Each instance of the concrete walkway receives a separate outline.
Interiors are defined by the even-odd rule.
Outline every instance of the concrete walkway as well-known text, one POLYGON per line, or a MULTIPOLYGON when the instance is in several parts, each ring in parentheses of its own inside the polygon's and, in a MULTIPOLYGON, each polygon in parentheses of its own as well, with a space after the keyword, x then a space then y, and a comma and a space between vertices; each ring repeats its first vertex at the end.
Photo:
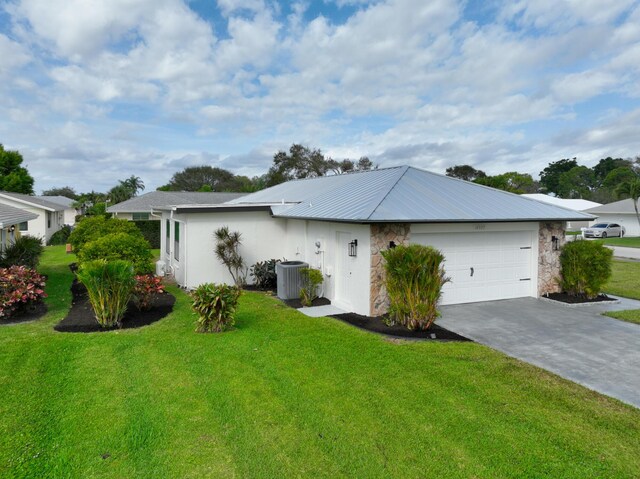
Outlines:
POLYGON ((320 317, 339 314, 343 314, 347 312, 335 306, 331 305, 325 305, 321 306, 304 307, 296 310, 310 317, 320 317))
POLYGON ((625 258, 629 259, 640 260, 640 248, 627 247, 611 246, 607 246, 612 249, 614 253, 614 257, 619 258, 625 258))
POLYGON ((576 307, 569 307, 533 298, 445 306, 441 308, 442 316, 438 321, 439 325, 511 356, 538 366, 594 390, 640 408, 640 325, 628 323, 600 315, 605 310, 640 309, 640 301, 624 299, 620 304, 576 307))

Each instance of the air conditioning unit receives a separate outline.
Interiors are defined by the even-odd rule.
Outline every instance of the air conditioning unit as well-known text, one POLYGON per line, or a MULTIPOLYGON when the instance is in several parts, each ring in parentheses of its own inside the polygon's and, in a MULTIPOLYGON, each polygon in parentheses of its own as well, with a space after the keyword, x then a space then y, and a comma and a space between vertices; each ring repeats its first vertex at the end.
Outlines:
POLYGON ((156 275, 159 276, 164 276, 165 274, 166 263, 163 261, 160 260, 156 262, 156 275))
POLYGON ((284 261, 276 264, 277 284, 277 296, 281 299, 296 299, 300 297, 301 283, 301 279, 300 270, 309 266, 307 263, 300 261, 284 261))

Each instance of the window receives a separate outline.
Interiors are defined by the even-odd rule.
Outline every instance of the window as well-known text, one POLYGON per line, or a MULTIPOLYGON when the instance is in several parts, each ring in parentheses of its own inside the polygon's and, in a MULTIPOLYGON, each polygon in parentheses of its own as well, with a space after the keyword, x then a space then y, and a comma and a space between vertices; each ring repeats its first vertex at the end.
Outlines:
POLYGON ((19 231, 24 232, 28 231, 28 222, 26 221, 19 224, 19 231))
POLYGON ((179 252, 180 230, 180 225, 177 221, 175 222, 174 223, 174 258, 179 261, 179 252))
POLYGON ((150 218, 150 214, 148 213, 139 212, 137 213, 132 213, 132 220, 134 221, 149 220, 150 218))
POLYGON ((47 228, 51 228, 51 222, 52 214, 51 212, 47 212, 47 228))
POLYGON ((165 232, 166 232, 165 239, 165 250, 168 255, 170 252, 170 220, 166 219, 165 232))

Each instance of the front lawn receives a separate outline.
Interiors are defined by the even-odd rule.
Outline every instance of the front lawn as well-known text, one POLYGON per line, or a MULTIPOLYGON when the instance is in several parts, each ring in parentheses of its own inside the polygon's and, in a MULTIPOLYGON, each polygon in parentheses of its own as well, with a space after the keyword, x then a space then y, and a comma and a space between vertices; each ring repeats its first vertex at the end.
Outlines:
POLYGON ((640 471, 640 411, 477 344, 390 341, 329 318, 309 318, 260 293, 248 293, 242 296, 235 330, 224 334, 197 334, 187 295, 176 288, 169 288, 177 298, 176 309, 167 319, 137 330, 87 334, 54 333, 52 326, 66 314, 71 276, 64 263, 73 259, 53 246, 43 256, 42 271, 49 275, 50 311, 43 320, 0 328, 0 477, 151 477, 155 478, 286 477, 583 478, 587 477, 632 478, 640 471))
POLYGON ((640 237, 627 237, 619 238, 613 237, 615 238, 609 238, 601 240, 601 239, 595 240, 607 245, 626 247, 640 248, 640 237))
POLYGON ((612 263, 612 276, 604 290, 607 293, 634 299, 640 299, 640 262, 614 260, 612 263))

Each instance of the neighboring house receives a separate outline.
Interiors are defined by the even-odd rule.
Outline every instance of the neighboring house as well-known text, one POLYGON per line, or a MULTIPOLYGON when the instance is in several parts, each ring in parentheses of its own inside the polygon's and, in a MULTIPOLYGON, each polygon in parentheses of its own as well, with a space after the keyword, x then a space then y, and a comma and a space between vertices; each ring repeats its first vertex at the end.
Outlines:
POLYGON ((617 223, 623 225, 626 230, 625 236, 640 236, 640 226, 635 211, 634 204, 632 199, 626 199, 586 210, 586 212, 597 217, 597 221, 593 221, 589 224, 602 223, 617 223))
POLYGON ((130 220, 159 220, 161 216, 157 210, 160 208, 178 204, 207 204, 209 205, 223 203, 240 197, 246 195, 246 193, 193 192, 177 192, 153 191, 111 206, 107 208, 107 212, 112 213, 116 218, 130 220))
POLYGON ((38 218, 36 214, 0 203, 0 251, 2 251, 17 238, 20 236, 19 224, 38 218))
POLYGON ((74 226, 76 221, 76 217, 78 214, 78 212, 74 206, 75 201, 74 200, 64 196, 39 196, 44 200, 64 206, 64 214, 63 221, 65 225, 74 226))
MULTIPOLYGON (((576 211, 580 211, 582 212, 601 205, 600 203, 582 199, 565 199, 543 194, 524 194, 520 196, 526 197, 547 203, 552 204, 576 211)), ((568 231, 580 231, 581 228, 589 226, 589 221, 574 221, 567 223, 566 227, 568 231)))
POLYGON ((453 280, 443 288, 443 304, 450 304, 535 296, 558 290, 556 279, 559 275, 559 248, 564 240, 565 222, 591 219, 590 215, 543 203, 502 191, 407 166, 355 173, 287 182, 220 205, 174 205, 163 209, 161 264, 184 287, 193 288, 204 282, 232 282, 229 273, 215 256, 214 230, 225 225, 242 235, 240 252, 248 266, 272 258, 304 261, 324 272, 323 294, 337 306, 359 314, 375 316, 384 313, 387 307, 381 251, 399 244, 415 243, 435 246, 446 256, 445 270, 453 280))
POLYGON ((64 226, 64 216, 65 206, 47 200, 42 197, 28 195, 10 192, 0 191, 0 204, 6 205, 21 209, 36 214, 37 218, 28 221, 24 221, 19 224, 19 229, 22 235, 38 237, 42 238, 46 244, 52 235, 64 226))

